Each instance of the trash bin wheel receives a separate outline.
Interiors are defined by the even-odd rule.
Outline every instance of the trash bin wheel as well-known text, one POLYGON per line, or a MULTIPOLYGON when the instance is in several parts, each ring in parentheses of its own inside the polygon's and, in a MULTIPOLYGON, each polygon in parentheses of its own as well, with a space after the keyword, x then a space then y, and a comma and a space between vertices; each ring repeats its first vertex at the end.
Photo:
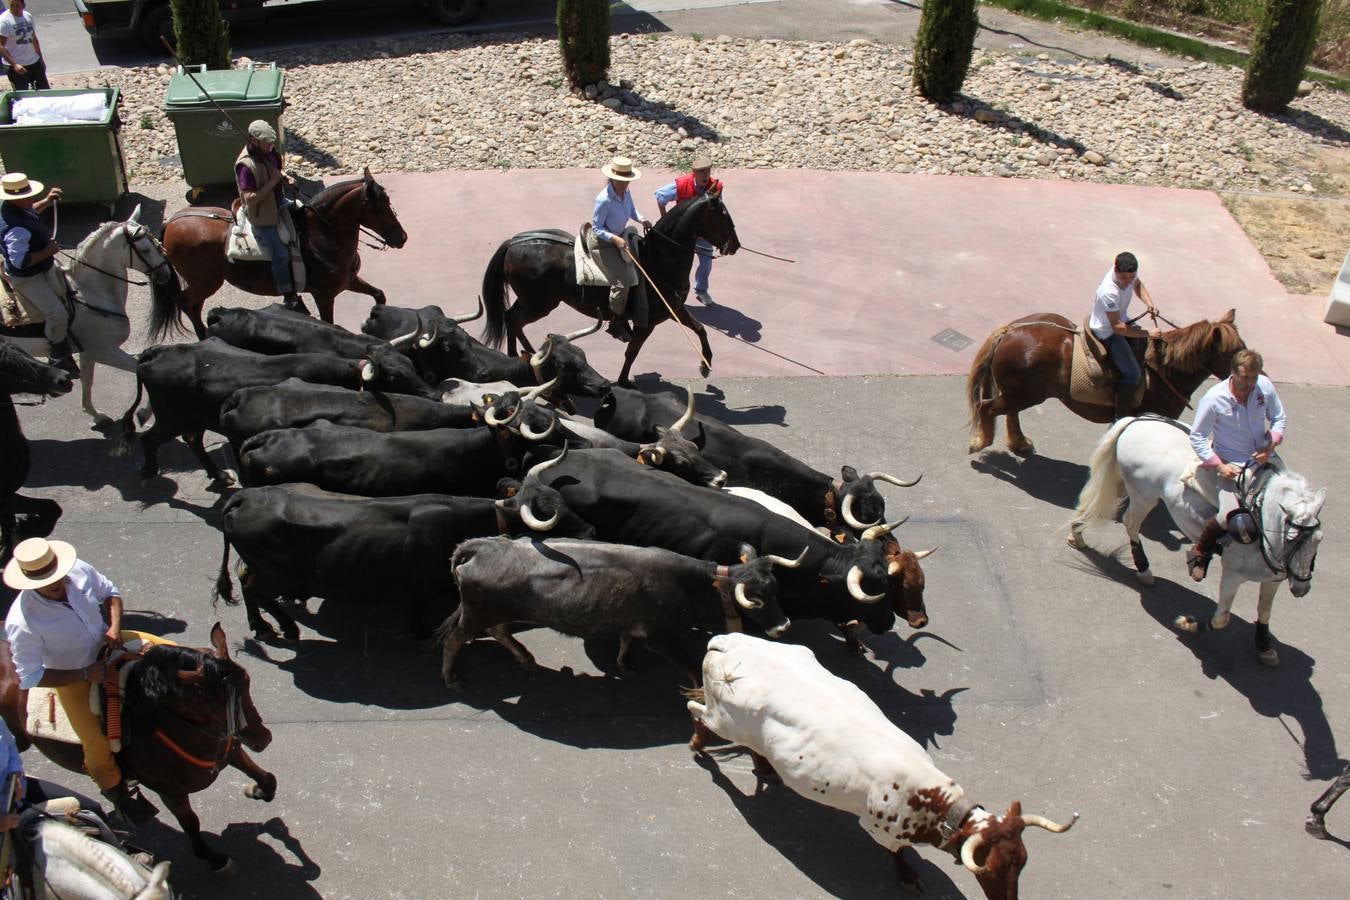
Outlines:
POLYGON ((465 24, 477 16, 482 6, 482 0, 428 0, 428 8, 434 18, 442 24, 454 26, 465 24))

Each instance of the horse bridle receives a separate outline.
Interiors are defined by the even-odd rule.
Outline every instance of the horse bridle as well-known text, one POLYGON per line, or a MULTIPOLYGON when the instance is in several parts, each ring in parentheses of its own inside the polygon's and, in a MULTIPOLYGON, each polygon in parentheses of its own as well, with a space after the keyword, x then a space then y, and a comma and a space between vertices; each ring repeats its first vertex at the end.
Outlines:
MULTIPOLYGON (((386 250, 390 244, 383 237, 366 226, 358 224, 358 231, 371 240, 364 242, 364 246, 380 251, 386 250)), ((308 201, 313 199, 312 195, 303 198, 306 202, 305 208, 309 210, 332 231, 337 230, 331 221, 308 201)), ((315 253, 316 257, 320 258, 332 267, 334 272, 338 271, 338 267, 333 265, 320 254, 315 253)), ((392 202, 388 202, 389 209, 397 220, 397 215, 392 206, 392 202)), ((364 183, 360 189, 365 190, 364 183)), ((311 245, 311 252, 315 252, 311 245)))
POLYGON ((175 719, 198 733, 206 736, 222 748, 218 756, 212 760, 203 759, 182 748, 159 727, 154 730, 154 736, 172 752, 195 767, 213 771, 223 768, 240 736, 245 718, 242 708, 243 700, 237 687, 226 677, 226 727, 224 731, 217 731, 201 725, 167 708, 161 708, 159 712, 175 719))
MULTIPOLYGON (((1251 498, 1251 509, 1260 527, 1260 547, 1263 560, 1273 574, 1280 578, 1287 578, 1293 581, 1310 582, 1315 568, 1315 555, 1305 576, 1291 572, 1289 565, 1296 553, 1321 526, 1320 518, 1315 517, 1310 524, 1301 524, 1293 521, 1293 517, 1281 506, 1282 522, 1281 531, 1285 539, 1283 552, 1277 555, 1270 545, 1264 521, 1264 506, 1265 488, 1251 498), (1291 540, 1288 536, 1291 530, 1295 534, 1291 540)), ((1245 467, 1239 477, 1239 492, 1244 491, 1242 480, 1253 476, 1260 468, 1245 467)))

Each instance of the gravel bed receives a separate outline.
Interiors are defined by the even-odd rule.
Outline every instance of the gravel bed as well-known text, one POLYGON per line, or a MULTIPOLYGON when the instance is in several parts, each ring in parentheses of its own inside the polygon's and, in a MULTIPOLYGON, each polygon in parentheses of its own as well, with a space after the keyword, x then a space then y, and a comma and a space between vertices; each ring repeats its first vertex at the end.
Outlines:
MULTIPOLYGON (((375 41, 360 58, 345 44, 299 49, 275 57, 286 72, 288 165, 296 175, 433 170, 596 166, 616 151, 628 154, 640 165, 677 167, 704 151, 723 167, 807 168, 1070 179, 1235 190, 1340 193, 1321 152, 1350 142, 1350 97, 1317 86, 1281 117, 1258 116, 1239 105, 1241 71, 1202 62, 1175 69, 1139 69, 1129 64, 977 51, 961 102, 935 107, 911 89, 911 49, 856 40, 846 44, 652 35, 614 36, 609 84, 589 87, 584 98, 563 85, 556 40, 507 35, 445 36, 375 41)), ((176 137, 161 108, 170 69, 160 68, 110 69, 64 81, 121 87, 129 176, 135 184, 178 181, 176 137)))

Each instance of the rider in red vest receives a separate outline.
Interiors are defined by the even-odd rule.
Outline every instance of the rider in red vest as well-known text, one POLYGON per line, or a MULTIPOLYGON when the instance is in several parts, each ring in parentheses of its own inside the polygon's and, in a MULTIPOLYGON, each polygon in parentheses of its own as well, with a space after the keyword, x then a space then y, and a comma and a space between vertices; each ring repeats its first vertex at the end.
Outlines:
MULTIPOLYGON (((661 213, 665 214, 667 205, 674 202, 677 206, 702 195, 711 188, 722 189, 722 183, 712 177, 712 162, 706 157, 695 157, 691 165, 691 171, 656 191, 654 195, 661 213)), ((708 280, 715 250, 712 245, 700 239, 696 245, 697 258, 694 283, 695 297, 706 306, 715 305, 708 291, 708 280)))

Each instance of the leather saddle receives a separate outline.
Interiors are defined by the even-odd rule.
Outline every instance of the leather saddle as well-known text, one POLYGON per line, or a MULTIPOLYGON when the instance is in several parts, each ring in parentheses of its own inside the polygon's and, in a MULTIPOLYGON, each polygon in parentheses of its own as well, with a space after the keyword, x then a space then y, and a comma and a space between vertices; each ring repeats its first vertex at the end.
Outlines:
MULTIPOLYGON (((265 246, 258 241, 241 200, 235 199, 231 206, 233 222, 226 238, 225 247, 227 259, 234 262, 268 262, 271 257, 265 246)), ((292 217, 290 210, 282 208, 278 223, 278 234, 290 249, 290 265, 296 292, 303 292, 306 281, 306 272, 301 249, 300 230, 297 219, 292 217)))
MULTIPOLYGON (((609 281, 599 263, 599 252, 589 250, 592 227, 591 222, 584 222, 579 230, 574 242, 574 260, 578 285, 585 287, 608 287, 609 281)), ((639 272, 637 285, 629 289, 627 315, 639 326, 647 322, 647 296, 646 281, 639 272)), ((641 259, 642 245, 645 239, 637 227, 629 226, 624 232, 630 252, 635 259, 641 259)))

